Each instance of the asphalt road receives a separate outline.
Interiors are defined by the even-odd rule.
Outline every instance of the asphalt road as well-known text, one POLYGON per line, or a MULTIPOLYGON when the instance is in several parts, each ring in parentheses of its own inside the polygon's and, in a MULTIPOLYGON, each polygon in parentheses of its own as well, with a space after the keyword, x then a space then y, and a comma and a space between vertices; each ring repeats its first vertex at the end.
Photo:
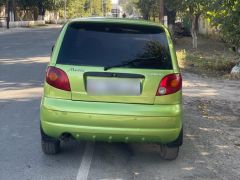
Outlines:
POLYGON ((42 90, 45 69, 49 60, 50 50, 59 33, 59 27, 49 27, 45 28, 23 29, 10 32, 0 32, 0 180, 82 180, 86 179, 93 180, 130 180, 134 179, 141 180, 196 179, 239 179, 240 175, 240 108, 240 83, 236 81, 227 81, 204 78, 184 72, 184 112, 185 128, 184 145, 177 160, 169 162, 160 159, 159 152, 159 146, 154 144, 136 144, 75 142, 73 141, 65 143, 61 153, 55 156, 47 156, 42 153, 40 144, 39 121, 39 107, 42 90))

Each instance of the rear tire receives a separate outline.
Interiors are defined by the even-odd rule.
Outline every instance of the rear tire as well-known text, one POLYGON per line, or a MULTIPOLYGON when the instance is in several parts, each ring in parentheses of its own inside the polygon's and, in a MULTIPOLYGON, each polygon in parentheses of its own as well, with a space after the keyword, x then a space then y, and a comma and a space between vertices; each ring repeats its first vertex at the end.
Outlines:
POLYGON ((161 158, 165 160, 175 160, 178 156, 179 150, 179 146, 173 147, 169 147, 166 145, 161 145, 160 150, 161 158))
POLYGON ((60 141, 57 139, 52 138, 48 136, 43 132, 42 127, 41 130, 41 141, 42 151, 47 155, 52 155, 56 154, 60 152, 60 141))
POLYGON ((58 141, 51 141, 42 139, 41 142, 42 146, 42 150, 45 154, 49 155, 53 155, 59 153, 60 149, 60 142, 58 141))

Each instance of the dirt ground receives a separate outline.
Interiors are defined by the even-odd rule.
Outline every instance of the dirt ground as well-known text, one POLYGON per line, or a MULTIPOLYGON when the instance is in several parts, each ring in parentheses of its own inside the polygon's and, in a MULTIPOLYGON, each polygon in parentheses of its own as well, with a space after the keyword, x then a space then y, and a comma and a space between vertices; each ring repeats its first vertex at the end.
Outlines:
MULTIPOLYGON (((203 78, 198 75, 188 73, 184 73, 184 107, 185 115, 184 113, 185 121, 185 138, 190 139, 201 156, 199 159, 203 158, 203 160, 197 161, 193 167, 205 162, 207 164, 207 168, 213 172, 213 177, 217 178, 217 174, 222 174, 222 179, 239 179, 240 171, 240 81, 219 80, 207 78, 203 78)), ((203 171, 203 176, 207 175, 203 171)))
POLYGON ((181 68, 190 72, 198 74, 205 76, 210 76, 218 78, 231 79, 240 79, 240 76, 236 75, 229 75, 232 69, 240 60, 240 55, 231 50, 230 46, 223 42, 219 40, 207 38, 202 36, 200 36, 198 40, 198 49, 192 49, 192 37, 186 37, 180 38, 175 41, 175 44, 177 52, 178 60, 181 68))

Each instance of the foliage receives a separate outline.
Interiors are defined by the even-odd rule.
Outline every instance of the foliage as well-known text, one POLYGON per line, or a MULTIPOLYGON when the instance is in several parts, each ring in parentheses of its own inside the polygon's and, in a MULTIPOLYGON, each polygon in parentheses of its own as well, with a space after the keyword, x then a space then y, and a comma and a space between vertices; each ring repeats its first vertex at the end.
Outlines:
POLYGON ((88 13, 86 8, 88 7, 88 3, 90 3, 86 0, 80 0, 82 1, 76 0, 68 0, 67 3, 67 14, 68 18, 72 18, 81 17, 85 15, 87 13, 88 13))
POLYGON ((196 49, 198 46, 197 36, 198 30, 198 25, 200 16, 205 14, 208 11, 209 5, 212 2, 208 0, 179 0, 179 11, 180 11, 184 14, 189 17, 191 24, 191 34, 193 39, 192 43, 194 48, 196 49))
POLYGON ((105 13, 110 12, 111 12, 112 6, 112 1, 110 0, 105 0, 105 5, 104 10, 105 8, 105 13))
MULTIPOLYGON (((111 12, 111 0, 66 0, 67 4, 67 12, 68 18, 79 17, 87 16, 92 15, 97 16, 101 16, 107 12, 111 12)), ((15 5, 21 9, 36 8, 37 8, 40 15, 44 16, 46 10, 50 11, 54 11, 63 10, 64 6, 65 0, 15 0, 15 5)), ((1 5, 5 4, 7 0, 0 0, 0 5, 1 5)))
MULTIPOLYGON (((154 21, 155 19, 155 17, 159 17, 160 13, 160 0, 135 0, 135 4, 137 4, 143 15, 144 19, 150 19, 149 15, 150 16, 152 16, 154 21)), ((176 13, 178 9, 179 11, 180 6, 178 5, 182 3, 181 2, 180 0, 165 0, 164 3, 165 14, 167 15, 169 20, 169 24, 174 24, 174 23, 176 19, 176 13)))
POLYGON ((25 9, 28 7, 32 7, 36 5, 36 1, 34 0, 16 0, 15 2, 17 6, 22 8, 25 9))
POLYGON ((213 25, 218 26, 219 29, 222 36, 225 41, 229 43, 232 47, 239 48, 240 46, 240 1, 238 0, 230 0, 232 1, 226 0, 215 0, 212 5, 212 8, 210 12, 208 12, 208 16, 213 24, 213 25))
POLYGON ((0 6, 5 5, 6 1, 7 0, 0 0, 0 6))
POLYGON ((91 7, 92 11, 92 15, 94 16, 98 16, 102 15, 102 2, 99 0, 92 0, 92 6, 91 7))
POLYGON ((67 7, 68 14, 68 18, 80 17, 89 16, 101 16, 106 14, 106 13, 111 11, 111 0, 68 0, 67 7))
POLYGON ((213 1, 205 0, 175 0, 175 4, 177 5, 177 10, 184 16, 189 18, 191 22, 192 26, 192 31, 196 31, 197 34, 198 28, 198 21, 200 16, 203 15, 204 17, 209 10, 210 6, 212 2, 213 1))
POLYGON ((158 0, 139 0, 137 3, 137 5, 141 11, 144 19, 149 20, 151 16, 150 17, 152 10, 155 10, 156 6, 156 4, 160 1, 158 0))
POLYGON ((168 22, 169 20, 168 24, 175 24, 177 11, 180 9, 180 5, 177 3, 179 3, 178 1, 180 0, 169 0, 165 1, 165 10, 166 14, 168 17, 168 22))
POLYGON ((209 3, 211 3, 211 1, 207 0, 176 0, 176 3, 178 7, 179 11, 180 11, 186 14, 187 15, 193 15, 202 14, 206 12, 206 11, 209 7, 209 3))
POLYGON ((16 6, 17 7, 24 10, 28 9, 32 9, 37 8, 39 15, 45 16, 44 15, 46 10, 53 11, 55 11, 61 9, 62 6, 63 8, 64 0, 16 0, 14 1, 16 6))
POLYGON ((121 5, 122 5, 124 10, 127 14, 132 15, 136 15, 135 12, 136 14, 136 10, 139 8, 137 6, 138 0, 130 0, 126 1, 120 1, 121 5))

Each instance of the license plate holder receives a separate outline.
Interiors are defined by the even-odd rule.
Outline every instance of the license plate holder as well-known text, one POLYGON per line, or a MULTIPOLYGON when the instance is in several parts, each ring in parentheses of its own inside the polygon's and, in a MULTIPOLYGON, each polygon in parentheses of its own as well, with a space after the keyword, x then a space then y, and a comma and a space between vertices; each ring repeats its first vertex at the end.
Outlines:
POLYGON ((87 82, 86 90, 89 95, 100 96, 140 96, 141 94, 141 79, 125 78, 113 78, 95 77, 87 77, 87 82))

